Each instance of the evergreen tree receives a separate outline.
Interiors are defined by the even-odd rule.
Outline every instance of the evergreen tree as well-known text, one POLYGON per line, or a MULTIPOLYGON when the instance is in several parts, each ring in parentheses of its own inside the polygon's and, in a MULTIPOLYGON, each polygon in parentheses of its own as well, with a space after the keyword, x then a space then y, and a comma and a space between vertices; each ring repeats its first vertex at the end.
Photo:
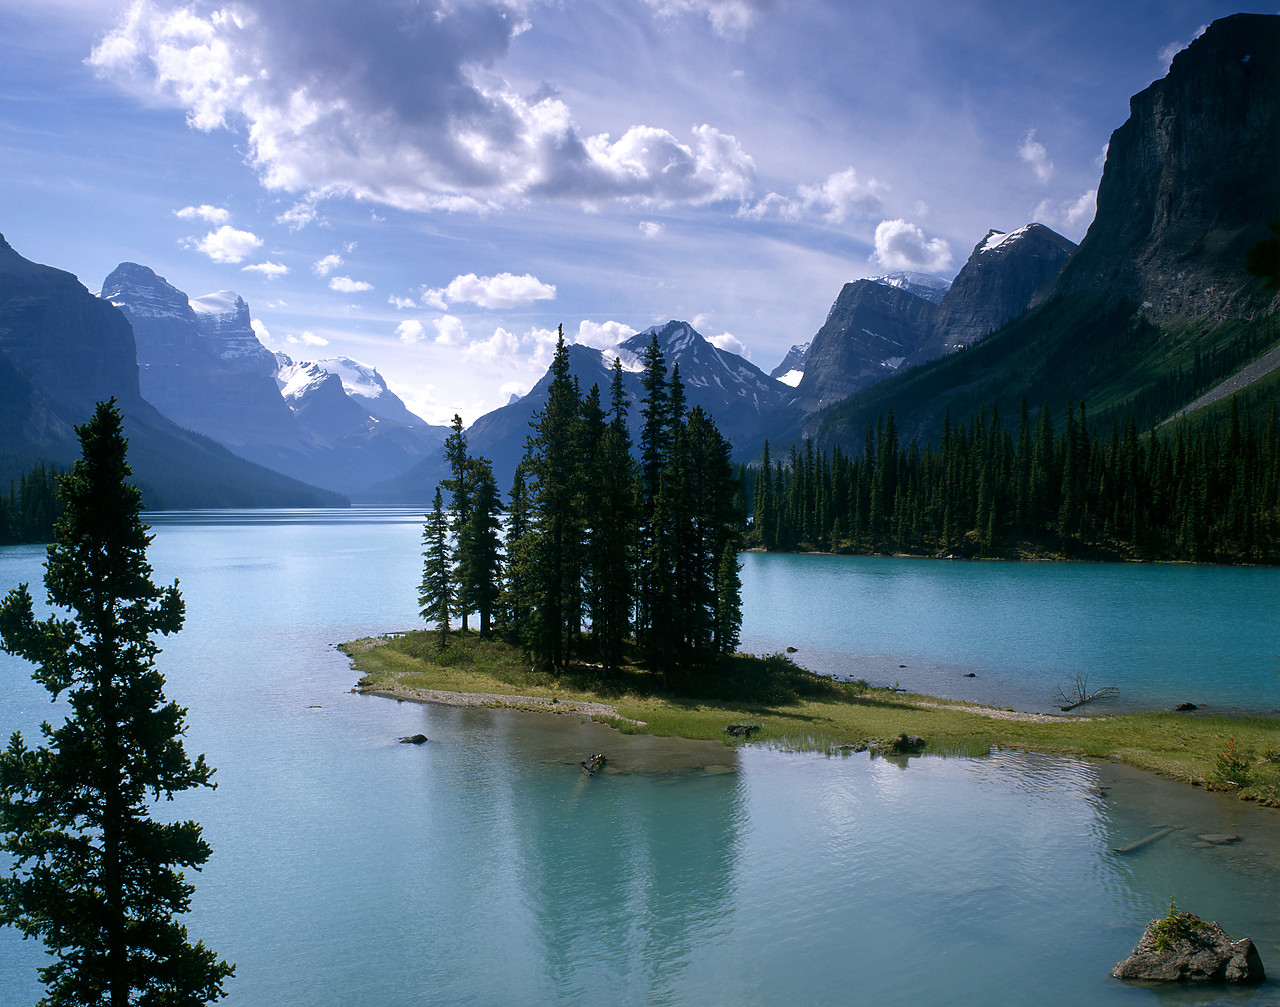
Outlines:
POLYGON ((424 567, 418 595, 421 617, 429 623, 434 621, 437 628, 437 648, 442 652, 446 649, 450 615, 454 602, 454 591, 451 573, 451 554, 447 520, 444 513, 442 495, 437 485, 431 512, 427 516, 423 529, 424 567))
POLYGON ((467 523, 460 529, 458 541, 459 595, 464 594, 478 615, 480 636, 490 636, 501 587, 502 544, 501 531, 501 501, 490 460, 483 457, 468 458, 468 482, 470 490, 470 503, 467 523))
POLYGON ((39 971, 50 993, 46 1003, 71 1005, 200 1004, 223 997, 222 984, 235 970, 201 942, 188 944, 186 929, 173 918, 188 909, 193 889, 181 869, 198 869, 212 853, 195 821, 160 823, 148 817, 154 801, 191 788, 214 786, 203 754, 191 762, 182 744, 186 710, 165 700, 154 635, 176 633, 184 622, 184 606, 176 585, 156 587, 145 552, 151 539, 142 521, 140 493, 131 485, 120 415, 113 401, 99 404, 91 420, 77 428, 83 455, 59 486, 66 507, 48 556, 44 581, 51 606, 72 613, 36 622, 27 584, 11 590, 0 607, 0 646, 36 664, 34 676, 56 698, 66 691, 71 711, 62 727, 40 726, 47 745, 29 750, 17 732, 0 758, 0 847, 11 857, 11 875, 0 880, 0 920, 44 941, 55 962, 39 971))
POLYGON ((451 432, 446 439, 443 449, 444 458, 450 467, 451 477, 443 482, 450 495, 451 524, 449 529, 459 543, 456 553, 458 565, 454 576, 456 610, 460 617, 462 633, 469 631, 468 618, 474 604, 469 594, 472 581, 465 568, 470 560, 465 547, 461 545, 463 530, 470 522, 472 505, 471 465, 467 452, 467 443, 460 416, 455 413, 451 425, 451 432))
POLYGON ((738 561, 737 551, 732 544, 726 544, 722 553, 716 577, 715 646, 717 653, 725 654, 733 653, 739 644, 742 621, 740 565, 738 561))

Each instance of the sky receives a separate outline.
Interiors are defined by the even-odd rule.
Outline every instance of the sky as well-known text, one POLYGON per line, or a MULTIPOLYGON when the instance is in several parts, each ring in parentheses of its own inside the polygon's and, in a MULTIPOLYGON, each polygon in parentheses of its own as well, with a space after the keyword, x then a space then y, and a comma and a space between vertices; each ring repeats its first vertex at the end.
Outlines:
POLYGON ((635 332, 676 317, 767 371, 818 330, 844 282, 910 268, 952 278, 990 228, 1008 232, 1036 219, 1078 242, 1090 225, 1109 134, 1127 118, 1129 97, 1166 73, 1171 55, 1235 6, 1188 0, 1086 0, 1046 6, 1014 0, 524 0, 0 0, 0 232, 22 256, 73 272, 93 292, 121 261, 145 264, 193 297, 233 289, 247 300, 263 343, 300 361, 345 355, 374 366, 414 412, 438 424, 458 413, 466 424, 531 388, 549 364, 559 324, 568 339, 605 349, 635 332))

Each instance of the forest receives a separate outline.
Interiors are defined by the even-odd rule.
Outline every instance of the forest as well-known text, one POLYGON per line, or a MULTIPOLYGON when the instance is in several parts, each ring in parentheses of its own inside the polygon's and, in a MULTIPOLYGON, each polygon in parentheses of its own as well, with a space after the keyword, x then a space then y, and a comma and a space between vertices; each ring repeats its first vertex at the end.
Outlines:
POLYGON ((7 495, 0 495, 0 545, 49 542, 53 541, 55 524, 62 512, 62 502, 58 492, 58 472, 55 468, 41 465, 34 468, 16 480, 11 480, 7 495))
POLYGON ((501 505, 488 459, 469 457, 459 417, 444 449, 452 475, 442 484, 450 496, 448 511, 439 488, 424 527, 424 571, 419 593, 422 617, 437 627, 442 648, 453 621, 466 633, 469 613, 477 613, 481 636, 495 631, 530 654, 537 665, 560 670, 576 658, 598 662, 605 677, 620 666, 630 643, 654 670, 705 666, 737 648, 741 621, 738 555, 743 518, 728 442, 700 406, 687 411, 677 366, 669 377, 656 335, 645 353, 639 441, 633 454, 620 361, 615 360, 608 410, 597 385, 584 395, 570 373, 568 352, 561 333, 552 367, 548 401, 535 416, 506 506, 505 536, 501 531, 501 505))
POLYGON ((1265 421, 1241 414, 1233 398, 1225 423, 1176 421, 1140 435, 1131 413, 1122 429, 1114 420, 1105 434, 1090 424, 1084 403, 1063 409, 1057 428, 1045 404, 1034 421, 1024 397, 1012 434, 996 410, 981 408, 964 422, 953 422, 948 412, 938 446, 900 443, 892 412, 866 427, 862 454, 855 456, 836 445, 829 454, 806 443, 783 460, 771 458, 766 443, 762 466, 744 472, 753 505, 747 543, 764 549, 975 557, 1027 557, 1274 564, 1280 562, 1280 430, 1274 405, 1265 421))

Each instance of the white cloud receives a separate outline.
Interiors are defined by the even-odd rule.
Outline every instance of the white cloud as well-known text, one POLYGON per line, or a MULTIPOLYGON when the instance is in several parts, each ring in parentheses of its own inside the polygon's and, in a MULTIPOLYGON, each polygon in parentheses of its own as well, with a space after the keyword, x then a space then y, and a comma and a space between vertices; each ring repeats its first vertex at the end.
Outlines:
POLYGON ((641 221, 639 224, 639 229, 646 238, 656 238, 664 234, 665 228, 662 223, 653 221, 641 221))
POLYGON ((436 330, 435 343, 448 346, 463 345, 467 340, 467 333, 461 320, 454 315, 445 315, 439 319, 435 319, 432 323, 436 330))
POLYGON ((342 293, 351 293, 367 291, 373 289, 370 283, 363 281, 354 280, 349 277, 343 276, 337 276, 330 279, 328 286, 333 290, 342 293))
POLYGON ((265 324, 259 319, 251 317, 250 326, 260 341, 265 346, 269 346, 271 341, 270 334, 265 324))
POLYGON ((343 258, 334 252, 325 256, 313 264, 312 270, 317 276, 326 277, 337 267, 343 265, 343 258))
POLYGON ((611 349, 624 340, 636 334, 637 330, 626 324, 612 320, 601 323, 585 320, 580 322, 577 334, 572 337, 571 342, 603 350, 611 349))
POLYGON ((211 224, 220 225, 228 222, 231 215, 228 210, 207 204, 203 204, 198 207, 194 206, 188 206, 174 212, 177 217, 186 220, 199 219, 211 224))
POLYGON ((927 237, 921 228, 902 219, 882 220, 875 230, 875 251, 870 259, 889 270, 916 270, 924 272, 941 272, 949 268, 952 262, 952 255, 949 244, 943 239, 927 237))
POLYGON ((1060 230, 1066 236, 1075 240, 1079 240, 1096 214, 1096 203, 1097 189, 1090 189, 1074 200, 1061 200, 1046 199, 1037 204, 1034 213, 1034 219, 1060 230))
POLYGON ((498 326, 489 339, 470 344, 463 352, 464 359, 488 363, 495 363, 516 358, 520 350, 520 341, 515 335, 498 326))
POLYGON ((774 7, 776 0, 645 0, 661 14, 672 16, 684 13, 692 13, 706 16, 718 34, 726 36, 740 36, 753 25, 758 15, 774 7))
POLYGON ((551 284, 546 284, 529 274, 515 276, 507 271, 494 276, 479 277, 473 273, 458 276, 445 287, 429 289, 422 296, 423 303, 444 311, 450 304, 469 303, 488 309, 505 309, 529 305, 540 300, 554 300, 557 288, 551 284))
POLYGON ((319 336, 308 330, 303 332, 299 335, 291 334, 285 337, 285 342, 291 345, 314 346, 326 346, 330 343, 326 338, 319 336))
POLYGON ((510 381, 502 384, 499 389, 499 394, 506 402, 510 402, 514 398, 519 398, 524 396, 529 391, 531 386, 524 382, 516 381, 510 381))
POLYGON ((423 324, 415 319, 401 321, 396 328, 396 335, 400 341, 409 344, 422 341, 425 336, 425 330, 423 324))
POLYGON ((1167 72, 1174 57, 1194 40, 1199 38, 1207 30, 1208 24, 1201 24, 1193 35, 1191 40, 1187 42, 1171 42, 1161 49, 1157 56, 1167 72))
POLYGON ((388 297, 388 303, 400 310, 405 310, 413 308, 417 306, 417 302, 410 298, 404 298, 393 294, 388 297))
MULTIPOLYGON (((296 228, 314 220, 316 199, 338 194, 410 210, 479 211, 534 199, 596 206, 613 200, 647 205, 698 204, 748 198, 754 186, 754 164, 735 139, 707 124, 694 126, 686 139, 649 125, 632 125, 615 141, 608 133, 583 134, 566 104, 553 94, 521 97, 494 70, 528 22, 526 0, 474 0, 431 4, 429 12, 398 2, 298 4, 266 0, 242 0, 227 9, 172 0, 137 0, 87 60, 98 73, 149 100, 184 109, 190 127, 204 131, 228 129, 245 135, 248 160, 267 189, 304 194, 304 199, 278 219, 296 228)), ((697 0, 696 8, 724 27, 745 24, 768 0, 697 0)))
POLYGON ((750 351, 738 338, 728 331, 717 336, 708 336, 708 341, 719 349, 739 355, 750 360, 750 351))
POLYGON ((249 265, 242 267, 242 271, 258 272, 270 279, 289 274, 289 268, 285 264, 269 262, 249 265))
POLYGON ((311 223, 317 219, 318 213, 314 199, 304 199, 279 215, 275 219, 277 223, 287 226, 290 230, 297 231, 311 223))
POLYGON ((216 262, 238 264, 249 254, 263 244, 263 240, 250 232, 235 229, 227 224, 210 232, 196 244, 197 249, 216 262))
POLYGON ((798 185, 796 197, 787 197, 773 191, 752 204, 744 204, 739 211, 739 215, 755 219, 773 215, 789 220, 797 220, 816 212, 827 222, 835 224, 844 223, 851 217, 872 218, 882 212, 883 205, 881 195, 889 188, 873 178, 862 181, 854 168, 850 167, 831 175, 824 181, 816 185, 798 185))
POLYGON ((1046 183, 1052 178, 1054 171, 1054 164, 1049 158, 1045 146, 1035 140, 1035 130, 1031 130, 1023 141, 1019 148, 1019 157, 1031 166, 1040 182, 1046 183))

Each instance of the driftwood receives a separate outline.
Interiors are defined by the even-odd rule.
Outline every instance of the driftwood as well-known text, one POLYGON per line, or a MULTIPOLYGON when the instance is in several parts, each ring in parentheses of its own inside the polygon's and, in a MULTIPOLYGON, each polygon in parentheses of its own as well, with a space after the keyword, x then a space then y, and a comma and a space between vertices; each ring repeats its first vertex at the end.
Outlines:
POLYGON ((759 731, 762 725, 756 724, 735 724, 726 726, 724 731, 734 737, 742 737, 749 740, 752 734, 759 731))
POLYGON ((1175 831, 1174 827, 1165 827, 1137 841, 1121 847, 1114 848, 1114 852, 1119 853, 1127 853, 1135 851, 1144 847, 1161 839, 1175 831))
POLYGON ((1110 685, 1101 687, 1090 691, 1087 672, 1074 675, 1073 687, 1070 696, 1059 683, 1057 697, 1060 704, 1060 708, 1064 713, 1094 700, 1114 697, 1119 694, 1119 688, 1110 685))

